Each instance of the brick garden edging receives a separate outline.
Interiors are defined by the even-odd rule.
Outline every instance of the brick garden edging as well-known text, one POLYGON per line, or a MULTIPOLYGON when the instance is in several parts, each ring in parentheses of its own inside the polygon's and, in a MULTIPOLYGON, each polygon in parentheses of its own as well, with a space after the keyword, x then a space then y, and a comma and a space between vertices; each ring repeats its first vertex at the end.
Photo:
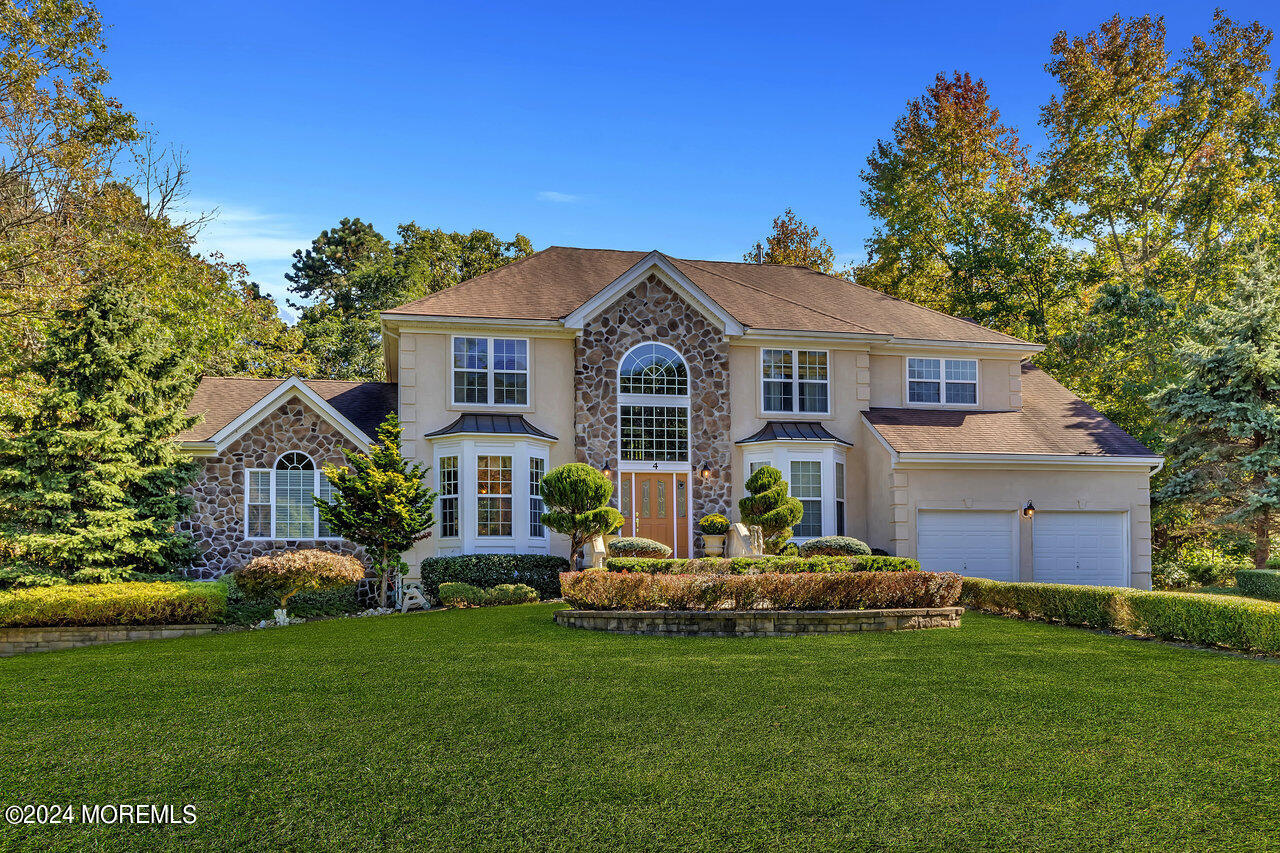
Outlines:
POLYGON ((936 628, 959 628, 963 607, 939 607, 900 609, 821 611, 762 610, 756 611, 645 611, 561 610, 554 613, 555 622, 562 626, 629 634, 727 636, 778 636, 869 631, 891 631, 936 628))
POLYGON ((30 652, 46 651, 135 640, 181 637, 211 633, 214 629, 214 625, 136 625, 132 626, 104 626, 16 627, 0 628, 0 657, 7 657, 30 652))

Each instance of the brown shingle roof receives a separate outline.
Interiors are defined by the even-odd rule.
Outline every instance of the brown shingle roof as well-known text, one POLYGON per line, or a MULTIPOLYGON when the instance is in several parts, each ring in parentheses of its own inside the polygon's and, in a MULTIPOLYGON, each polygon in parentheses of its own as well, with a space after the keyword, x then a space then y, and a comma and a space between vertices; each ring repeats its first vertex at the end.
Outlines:
MULTIPOLYGON (((919 306, 805 267, 668 258, 674 265, 742 325, 757 328, 842 333, 872 333, 915 339, 1020 344, 1025 342, 982 326, 919 306)), ((389 315, 421 315, 497 319, 562 320, 646 256, 648 252, 552 247, 385 313, 389 315)))
MULTIPOLYGON (((205 415, 202 422, 178 435, 177 441, 208 441, 219 431, 266 397, 286 380, 270 378, 204 376, 188 408, 188 413, 205 415)), ((371 439, 376 437, 377 428, 389 413, 395 410, 397 403, 396 384, 381 382, 355 382, 328 380, 304 380, 308 386, 371 439)))
POLYGON ((1022 368, 1022 410, 1014 412, 965 412, 948 410, 873 408, 865 413, 866 418, 891 447, 900 452, 932 452, 1082 455, 1089 456, 1151 456, 1155 454, 1038 368, 1026 363, 1022 368))

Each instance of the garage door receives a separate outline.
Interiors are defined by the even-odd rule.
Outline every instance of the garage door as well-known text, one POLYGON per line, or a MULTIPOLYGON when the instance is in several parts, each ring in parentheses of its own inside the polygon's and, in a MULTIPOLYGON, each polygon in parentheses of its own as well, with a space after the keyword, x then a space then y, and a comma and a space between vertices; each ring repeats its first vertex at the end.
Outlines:
POLYGON ((1016 513, 1011 511, 954 510, 919 510, 917 517, 917 558, 926 571, 954 571, 964 575, 1006 581, 1018 581, 1016 550, 1016 513))
POLYGON ((1043 582, 1114 586, 1128 586, 1127 565, 1128 546, 1124 512, 1064 511, 1042 511, 1035 514, 1032 529, 1035 580, 1043 582))

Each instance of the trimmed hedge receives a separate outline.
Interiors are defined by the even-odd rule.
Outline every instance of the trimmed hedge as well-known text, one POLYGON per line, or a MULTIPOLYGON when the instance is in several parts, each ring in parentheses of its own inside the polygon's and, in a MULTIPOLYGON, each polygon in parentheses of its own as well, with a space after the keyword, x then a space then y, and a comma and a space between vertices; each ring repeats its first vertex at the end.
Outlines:
POLYGON ((865 556, 817 556, 808 558, 776 556, 724 558, 666 559, 628 558, 608 558, 604 566, 610 571, 655 574, 738 574, 820 572, 859 571, 920 571, 918 561, 909 558, 865 556))
POLYGON ((712 575, 623 573, 598 570, 562 573, 561 584, 564 600, 575 608, 593 610, 710 610, 727 609, 848 610, 954 606, 961 593, 961 577, 954 573, 910 572, 766 573, 747 575, 712 575))
POLYGON ((221 621, 227 611, 227 587, 222 582, 133 582, 110 584, 80 584, 20 589, 0 594, 0 627, 149 625, 214 623, 221 621))
POLYGON ((611 556, 639 558, 669 558, 672 554, 672 550, 669 546, 651 539, 639 537, 621 537, 608 543, 608 551, 611 556))
POLYGON ((462 556, 426 558, 420 565, 422 588, 426 590, 436 590, 442 582, 460 582, 483 588, 489 588, 504 584, 527 584, 546 600, 560 597, 559 574, 570 569, 569 561, 561 557, 541 555, 477 554, 462 556))
POLYGON ((474 585, 462 582, 447 582, 439 585, 438 592, 441 603, 448 606, 479 606, 484 603, 487 597, 484 590, 474 585))
POLYGON ((448 582, 440 585, 438 590, 441 603, 452 606, 492 606, 530 603, 538 601, 538 593, 531 587, 524 584, 501 584, 487 590, 469 584, 457 582, 448 582))
POLYGON ((1235 575, 1237 588, 1242 594, 1271 599, 1280 599, 1280 571, 1269 569, 1260 570, 1250 569, 1246 570, 1238 570, 1235 575))
POLYGON ((988 612, 1154 636, 1158 638, 1253 652, 1280 653, 1280 604, 1222 595, 1161 591, 1152 592, 1113 587, 1078 587, 1060 584, 999 582, 965 577, 960 602, 972 608, 988 612))
POLYGON ((798 550, 801 557, 821 556, 848 556, 871 555, 871 548, 864 542, 855 538, 844 536, 826 536, 808 540, 798 546, 798 550))

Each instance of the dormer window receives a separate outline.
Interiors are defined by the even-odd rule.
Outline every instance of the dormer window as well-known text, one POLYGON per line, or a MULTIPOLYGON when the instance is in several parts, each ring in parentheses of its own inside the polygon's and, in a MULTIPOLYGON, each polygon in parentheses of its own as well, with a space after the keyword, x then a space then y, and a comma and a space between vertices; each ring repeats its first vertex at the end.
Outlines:
POLYGON ((927 358, 907 358, 908 403, 917 404, 977 405, 978 362, 974 360, 927 358))

